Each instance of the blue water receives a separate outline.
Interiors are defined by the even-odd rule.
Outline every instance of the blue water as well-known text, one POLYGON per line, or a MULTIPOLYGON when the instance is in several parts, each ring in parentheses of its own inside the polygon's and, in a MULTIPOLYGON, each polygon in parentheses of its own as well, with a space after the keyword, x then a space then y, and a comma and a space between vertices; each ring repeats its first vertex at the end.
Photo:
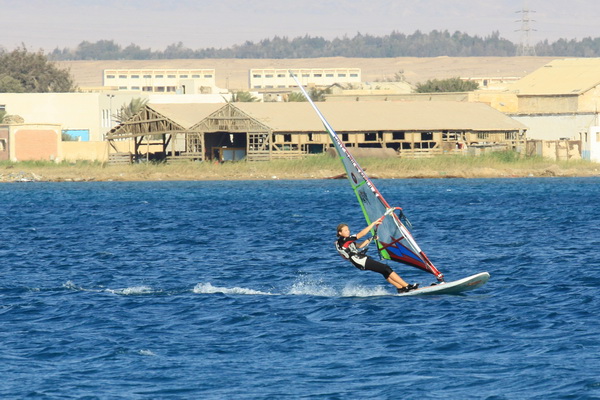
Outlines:
MULTIPOLYGON (((397 297, 380 275, 355 269, 336 254, 333 245, 336 224, 347 221, 355 232, 365 225, 347 181, 21 183, 0 185, 0 398, 80 399, 398 399, 600 399, 600 205, 600 178, 528 178, 482 180, 379 180, 375 182, 390 204, 403 206, 414 226, 413 235, 433 262, 450 280, 489 270, 492 279, 484 287, 461 296, 397 297)), ((396 263, 395 270, 409 282, 432 283, 434 277, 396 263)))

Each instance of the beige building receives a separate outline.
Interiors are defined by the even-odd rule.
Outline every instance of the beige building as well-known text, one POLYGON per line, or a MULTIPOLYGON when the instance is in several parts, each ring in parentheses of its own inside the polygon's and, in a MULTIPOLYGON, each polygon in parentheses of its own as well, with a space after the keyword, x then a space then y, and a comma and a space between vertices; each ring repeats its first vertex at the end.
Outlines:
POLYGON ((501 90, 491 91, 476 91, 470 96, 470 100, 486 103, 528 126, 528 135, 529 139, 546 140, 576 140, 585 142, 587 133, 594 121, 600 105, 600 58, 573 58, 554 60, 501 90))
POLYGON ((216 73, 214 69, 105 69, 103 72, 103 86, 110 87, 115 90, 122 91, 139 91, 151 93, 205 94, 218 93, 216 85, 216 73))
POLYGON ((303 68, 299 69, 293 68, 289 69, 283 68, 255 68, 249 70, 249 86, 251 90, 264 89, 275 89, 294 88, 298 86, 292 76, 292 74, 296 76, 302 85, 307 86, 327 87, 336 83, 361 83, 361 68, 303 68))
POLYGON ((141 96, 130 93, 0 93, 0 108, 4 108, 7 114, 21 116, 26 124, 60 124, 64 132, 83 141, 104 141, 104 135, 116 124, 114 116, 122 105, 129 104, 132 99, 141 96))

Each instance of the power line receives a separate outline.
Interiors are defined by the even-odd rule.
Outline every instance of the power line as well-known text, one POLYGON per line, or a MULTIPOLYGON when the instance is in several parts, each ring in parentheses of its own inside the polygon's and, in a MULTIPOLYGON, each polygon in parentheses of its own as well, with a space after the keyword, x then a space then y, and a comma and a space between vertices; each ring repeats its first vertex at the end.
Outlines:
POLYGON ((515 12, 521 14, 521 19, 514 22, 521 22, 521 28, 514 31, 516 32, 520 31, 521 35, 520 42, 517 48, 517 56, 536 56, 535 47, 530 44, 530 31, 537 31, 530 27, 530 23, 536 21, 530 18, 530 13, 535 13, 535 11, 524 7, 523 9, 515 12))

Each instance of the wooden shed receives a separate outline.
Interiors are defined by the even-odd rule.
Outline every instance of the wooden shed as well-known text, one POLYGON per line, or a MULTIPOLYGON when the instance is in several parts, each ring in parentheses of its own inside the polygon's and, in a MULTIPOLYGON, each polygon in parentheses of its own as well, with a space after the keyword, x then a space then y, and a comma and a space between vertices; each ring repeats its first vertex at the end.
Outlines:
MULTIPOLYGON (((237 160, 258 161, 280 158, 294 158, 326 151, 331 142, 320 121, 308 103, 300 102, 283 103, 172 104, 149 104, 135 116, 110 131, 106 138, 112 145, 112 160, 120 159, 117 142, 128 140, 132 142, 130 159, 204 160, 233 161, 237 160)), ((465 151, 472 146, 504 146, 512 148, 522 145, 525 139, 525 126, 484 104, 459 102, 347 102, 319 103, 319 108, 348 147, 393 149, 398 156, 414 157, 465 151)))

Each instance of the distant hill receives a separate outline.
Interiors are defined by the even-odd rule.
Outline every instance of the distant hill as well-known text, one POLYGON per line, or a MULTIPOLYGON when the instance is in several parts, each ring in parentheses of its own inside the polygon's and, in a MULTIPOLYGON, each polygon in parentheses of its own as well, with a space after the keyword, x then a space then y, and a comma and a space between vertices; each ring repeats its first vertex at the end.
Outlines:
MULTIPOLYGON (((56 61, 77 60, 150 60, 173 59, 283 59, 336 57, 369 58, 424 57, 505 57, 516 56, 518 52, 518 45, 500 37, 498 32, 493 32, 487 37, 471 36, 465 33, 434 30, 428 33, 418 31, 408 35, 397 32, 382 36, 363 35, 359 33, 352 38, 346 37, 327 40, 321 37, 304 36, 290 39, 286 37, 276 37, 255 42, 247 41, 240 45, 224 48, 189 49, 181 42, 170 45, 163 51, 155 51, 144 49, 134 44, 123 47, 111 40, 100 40, 94 43, 84 41, 74 49, 56 49, 49 54, 49 58, 56 61)), ((552 43, 546 41, 537 43, 534 47, 535 55, 546 57, 600 57, 600 38, 585 38, 581 40, 569 40, 561 39, 552 43)))
POLYGON ((413 84, 436 78, 441 79, 456 77, 523 77, 555 59, 555 57, 433 57, 363 58, 331 57, 327 58, 279 59, 215 59, 127 60, 77 61, 57 61, 59 67, 69 69, 77 85, 84 87, 102 86, 103 69, 167 69, 212 68, 216 70, 216 84, 221 88, 249 90, 248 76, 250 68, 316 68, 349 67, 361 68, 363 81, 376 81, 394 77, 395 73, 401 71, 406 80, 413 84))

